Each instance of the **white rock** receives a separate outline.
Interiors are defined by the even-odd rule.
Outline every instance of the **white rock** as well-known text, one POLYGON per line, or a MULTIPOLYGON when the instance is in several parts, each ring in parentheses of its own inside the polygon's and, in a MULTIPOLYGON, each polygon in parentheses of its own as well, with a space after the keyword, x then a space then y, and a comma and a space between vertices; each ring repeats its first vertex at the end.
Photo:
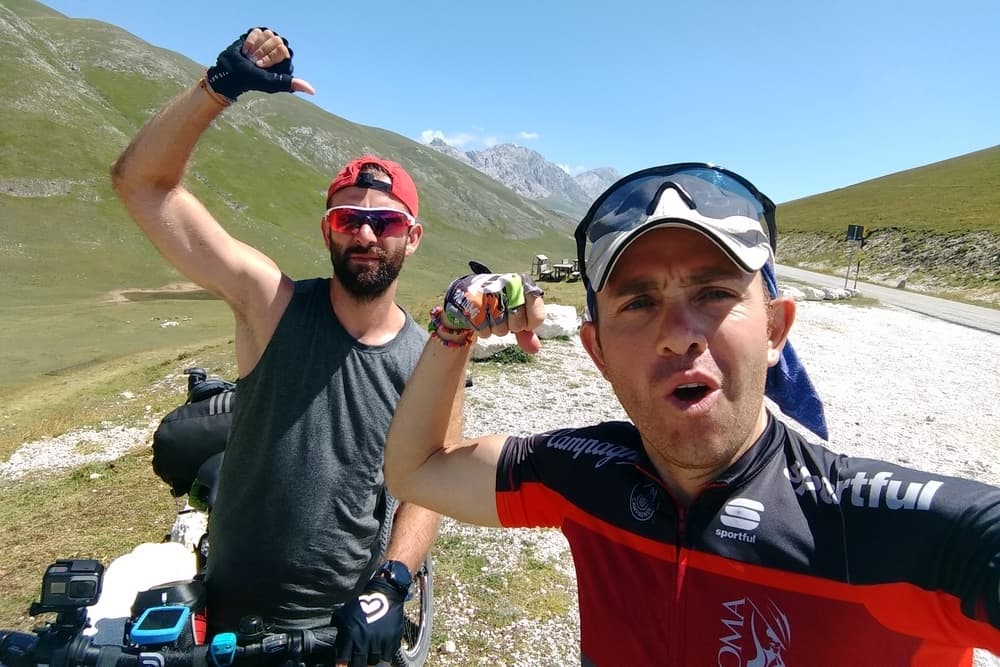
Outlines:
POLYGON ((580 318, 574 306, 554 304, 547 304, 545 320, 536 330, 537 335, 543 339, 573 336, 580 327, 580 318))
POLYGON ((512 333, 505 336, 491 336, 487 338, 478 338, 473 346, 472 359, 479 360, 487 358, 497 353, 506 348, 518 345, 515 337, 512 333))
POLYGON ((847 289, 841 288, 832 288, 828 287, 823 289, 826 299, 833 300, 838 300, 848 298, 850 298, 851 294, 847 289))
MULTIPOLYGON (((547 304, 545 321, 535 330, 540 339, 548 339, 574 336, 579 329, 581 318, 574 307, 556 304, 547 304)), ((485 359, 507 348, 518 346, 516 338, 512 333, 504 336, 493 336, 477 339, 473 346, 472 359, 477 360, 485 359)))
POLYGON ((810 301, 821 301, 825 299, 825 294, 823 290, 808 286, 804 286, 802 290, 805 300, 810 301))
POLYGON ((801 289, 791 286, 783 286, 779 288, 779 296, 791 298, 795 301, 803 301, 806 297, 804 293, 801 289))

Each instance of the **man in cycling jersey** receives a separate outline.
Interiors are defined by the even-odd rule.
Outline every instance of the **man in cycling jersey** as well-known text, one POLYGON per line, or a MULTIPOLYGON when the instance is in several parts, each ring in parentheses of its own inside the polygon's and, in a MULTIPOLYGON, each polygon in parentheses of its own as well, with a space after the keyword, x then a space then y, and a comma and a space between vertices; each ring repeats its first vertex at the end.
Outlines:
POLYGON ((579 262, 587 291, 589 317, 579 332, 584 346, 631 419, 526 436, 489 435, 459 443, 446 433, 450 402, 463 377, 469 342, 475 337, 515 332, 524 350, 540 349, 533 331, 545 316, 540 292, 528 279, 515 274, 472 275, 454 280, 433 316, 434 330, 394 416, 387 442, 387 483, 396 495, 467 522, 490 526, 553 526, 565 533, 576 562, 583 665, 969 665, 973 646, 1000 652, 1000 489, 967 480, 917 471, 881 461, 837 455, 776 418, 765 402, 795 317, 795 301, 779 295, 773 273, 774 204, 743 177, 712 165, 686 163, 652 168, 624 177, 597 199, 577 230, 579 262))
MULTIPOLYGON (((258 615, 274 630, 323 626, 336 624, 338 664, 364 665, 390 659, 399 646, 403 625, 402 605, 413 573, 424 559, 438 528, 439 516, 411 503, 396 507, 383 486, 384 439, 394 406, 428 336, 394 300, 402 262, 417 250, 422 237, 416 186, 400 164, 369 155, 349 162, 330 183, 321 228, 334 267, 331 279, 292 280, 268 256, 231 236, 180 181, 199 137, 245 91, 314 93, 309 82, 293 77, 288 42, 268 28, 253 28, 225 49, 200 83, 187 88, 146 124, 112 168, 113 185, 126 207, 162 255, 188 278, 222 298, 233 311, 238 374, 237 403, 210 525, 211 547, 206 575, 209 625, 215 631, 234 631, 243 616, 258 615)), ((233 168, 268 168, 246 155, 231 156, 233 168)), ((460 429, 460 406, 451 427, 460 429)))

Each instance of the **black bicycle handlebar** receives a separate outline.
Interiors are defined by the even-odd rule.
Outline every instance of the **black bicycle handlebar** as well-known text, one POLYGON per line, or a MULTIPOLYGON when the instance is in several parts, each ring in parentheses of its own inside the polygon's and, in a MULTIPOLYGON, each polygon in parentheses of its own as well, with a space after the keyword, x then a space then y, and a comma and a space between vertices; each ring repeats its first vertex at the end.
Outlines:
POLYGON ((329 664, 333 662, 333 647, 337 629, 331 627, 264 634, 252 641, 241 640, 227 656, 220 658, 213 657, 210 645, 196 645, 182 648, 162 647, 150 648, 110 645, 94 646, 91 637, 82 634, 50 633, 43 630, 34 633, 0 630, 0 665, 12 667, 223 667, 269 663, 278 659, 310 664, 309 658, 315 658, 315 662, 329 664))

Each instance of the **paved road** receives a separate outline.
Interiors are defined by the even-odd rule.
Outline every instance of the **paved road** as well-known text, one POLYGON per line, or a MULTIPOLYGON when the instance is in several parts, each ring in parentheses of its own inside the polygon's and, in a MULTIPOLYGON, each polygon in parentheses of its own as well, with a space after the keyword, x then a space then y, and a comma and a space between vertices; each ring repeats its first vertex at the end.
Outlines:
MULTIPOLYGON (((862 295, 877 299, 882 302, 918 312, 944 320, 1000 335, 1000 310, 970 305, 899 289, 858 281, 857 288, 862 295)), ((838 277, 803 270, 781 265, 777 265, 778 276, 821 287, 844 287, 844 276, 838 277)), ((848 285, 854 287, 853 276, 848 285)))

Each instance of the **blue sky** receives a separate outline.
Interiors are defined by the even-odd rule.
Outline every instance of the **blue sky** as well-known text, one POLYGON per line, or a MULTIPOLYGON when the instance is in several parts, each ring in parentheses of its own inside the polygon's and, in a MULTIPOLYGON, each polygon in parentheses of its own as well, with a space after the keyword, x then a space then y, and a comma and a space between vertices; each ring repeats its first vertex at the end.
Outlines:
POLYGON ((710 161, 740 172, 779 203, 1000 144, 1000 56, 996 50, 1000 3, 993 0, 910 1, 854 0, 821 3, 796 0, 573 2, 559 0, 324 2, 214 2, 182 0, 154 4, 116 0, 50 0, 44 3, 73 18, 94 18, 116 24, 154 45, 174 50, 206 65, 247 26, 266 25, 287 36, 295 52, 295 73, 316 86, 315 104, 354 122, 388 129, 418 141, 436 135, 463 149, 481 149, 493 143, 514 143, 532 148, 572 172, 610 165, 623 174, 653 165, 682 161, 710 161))

